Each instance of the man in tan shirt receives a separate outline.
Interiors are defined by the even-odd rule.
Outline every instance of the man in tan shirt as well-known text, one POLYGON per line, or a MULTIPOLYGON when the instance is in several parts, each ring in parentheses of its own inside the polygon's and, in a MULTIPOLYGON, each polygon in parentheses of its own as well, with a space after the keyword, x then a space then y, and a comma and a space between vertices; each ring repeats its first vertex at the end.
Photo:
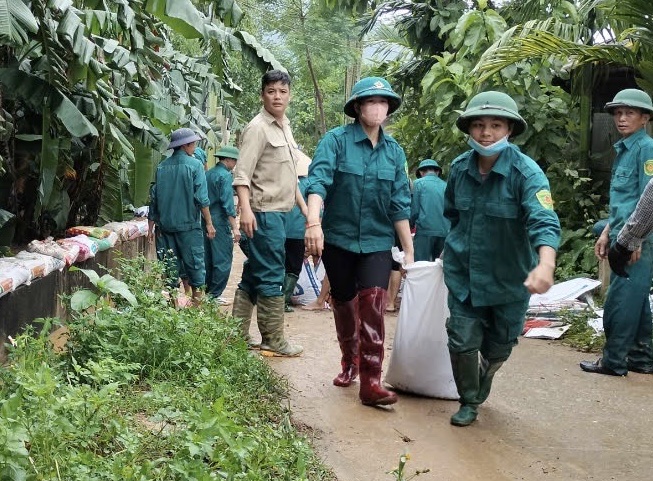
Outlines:
POLYGON ((243 267, 242 277, 235 295, 232 316, 242 319, 242 333, 249 341, 249 330, 253 306, 257 304, 257 321, 262 340, 260 347, 264 354, 279 356, 299 356, 303 350, 302 346, 289 344, 284 335, 284 300, 283 293, 285 250, 285 225, 286 215, 297 202, 305 214, 306 206, 297 185, 297 147, 285 112, 289 103, 291 79, 286 72, 275 70, 266 73, 261 80, 261 97, 264 108, 243 130, 239 161, 234 170, 234 185, 237 192, 240 209, 240 227, 246 237, 248 258, 243 267))

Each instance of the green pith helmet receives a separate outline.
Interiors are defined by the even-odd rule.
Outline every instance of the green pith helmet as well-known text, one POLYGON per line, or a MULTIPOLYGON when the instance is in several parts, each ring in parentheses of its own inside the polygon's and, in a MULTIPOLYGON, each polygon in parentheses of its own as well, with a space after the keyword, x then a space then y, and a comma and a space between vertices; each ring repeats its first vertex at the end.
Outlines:
POLYGON ((235 146, 225 145, 220 148, 214 155, 214 157, 223 158, 229 158, 233 159, 238 160, 239 156, 239 151, 235 146))
POLYGON ((423 174, 421 173, 422 169, 426 169, 428 168, 438 170, 441 172, 442 170, 438 163, 434 160, 430 159, 426 159, 422 161, 421 161, 417 169, 415 174, 417 178, 421 178, 423 174))
POLYGON ((356 118, 357 116, 354 106, 357 100, 373 96, 381 96, 387 98, 389 106, 388 115, 392 113, 398 109, 402 101, 399 95, 393 91, 389 83, 384 79, 380 77, 367 77, 360 80, 353 86, 351 95, 344 107, 344 113, 350 117, 356 118))
POLYGON ((653 104, 650 96, 644 91, 637 89, 624 89, 617 93, 612 101, 607 103, 604 108, 608 113, 612 114, 617 107, 630 107, 637 108, 649 114, 653 113, 653 104))
POLYGON ((504 93, 495 91, 487 91, 476 95, 469 102, 465 110, 459 117, 456 122, 457 127, 465 133, 469 133, 469 126, 471 119, 484 116, 499 117, 507 118, 513 121, 513 128, 512 135, 516 136, 524 132, 527 127, 527 123, 519 114, 516 102, 508 95, 504 93))

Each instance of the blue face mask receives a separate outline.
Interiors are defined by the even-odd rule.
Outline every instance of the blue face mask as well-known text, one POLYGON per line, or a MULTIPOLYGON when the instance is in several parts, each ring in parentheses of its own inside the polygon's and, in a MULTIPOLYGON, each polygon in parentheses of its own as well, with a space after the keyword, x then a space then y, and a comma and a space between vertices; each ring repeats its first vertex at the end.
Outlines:
POLYGON ((473 149, 480 155, 486 157, 491 157, 499 154, 509 146, 508 138, 507 136, 498 141, 493 144, 486 146, 482 145, 477 142, 470 136, 467 142, 469 146, 473 149))

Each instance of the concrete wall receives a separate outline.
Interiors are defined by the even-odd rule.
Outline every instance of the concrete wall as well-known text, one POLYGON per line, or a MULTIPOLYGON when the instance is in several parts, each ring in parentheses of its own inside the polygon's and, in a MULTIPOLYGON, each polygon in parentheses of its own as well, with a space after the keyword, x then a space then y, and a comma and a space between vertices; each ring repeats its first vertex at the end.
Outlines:
MULTIPOLYGON (((30 285, 21 285, 14 291, 0 298, 0 359, 4 358, 4 346, 8 335, 14 336, 35 319, 39 318, 50 317, 66 318, 66 311, 60 300, 60 296, 64 294, 70 294, 80 287, 87 287, 91 285, 86 276, 80 272, 71 272, 66 267, 62 272, 56 271, 45 277, 33 280, 30 285)), ((95 257, 74 265, 79 268, 96 270, 100 276, 107 272, 100 268, 100 265, 111 269, 117 267, 117 259, 122 258, 133 258, 141 254, 150 259, 155 258, 155 252, 154 245, 148 243, 146 237, 140 237, 135 240, 118 243, 114 248, 98 253, 95 257)))

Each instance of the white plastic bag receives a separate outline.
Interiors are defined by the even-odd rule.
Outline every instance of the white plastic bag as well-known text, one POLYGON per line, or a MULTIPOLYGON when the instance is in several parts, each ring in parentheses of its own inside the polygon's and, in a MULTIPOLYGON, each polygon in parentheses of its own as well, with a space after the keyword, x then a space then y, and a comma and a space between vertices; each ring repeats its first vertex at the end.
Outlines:
POLYGON ((454 379, 448 350, 445 323, 449 315, 447 300, 448 291, 444 283, 442 261, 439 259, 434 262, 419 261, 405 267, 407 272, 389 367, 385 378, 385 382, 400 390, 426 396, 447 399, 459 399, 454 379))
POLYGON ((292 296, 291 301, 296 305, 306 305, 316 300, 320 293, 321 288, 321 284, 325 274, 325 269, 322 262, 318 262, 317 266, 314 266, 308 258, 303 261, 302 270, 292 296))

